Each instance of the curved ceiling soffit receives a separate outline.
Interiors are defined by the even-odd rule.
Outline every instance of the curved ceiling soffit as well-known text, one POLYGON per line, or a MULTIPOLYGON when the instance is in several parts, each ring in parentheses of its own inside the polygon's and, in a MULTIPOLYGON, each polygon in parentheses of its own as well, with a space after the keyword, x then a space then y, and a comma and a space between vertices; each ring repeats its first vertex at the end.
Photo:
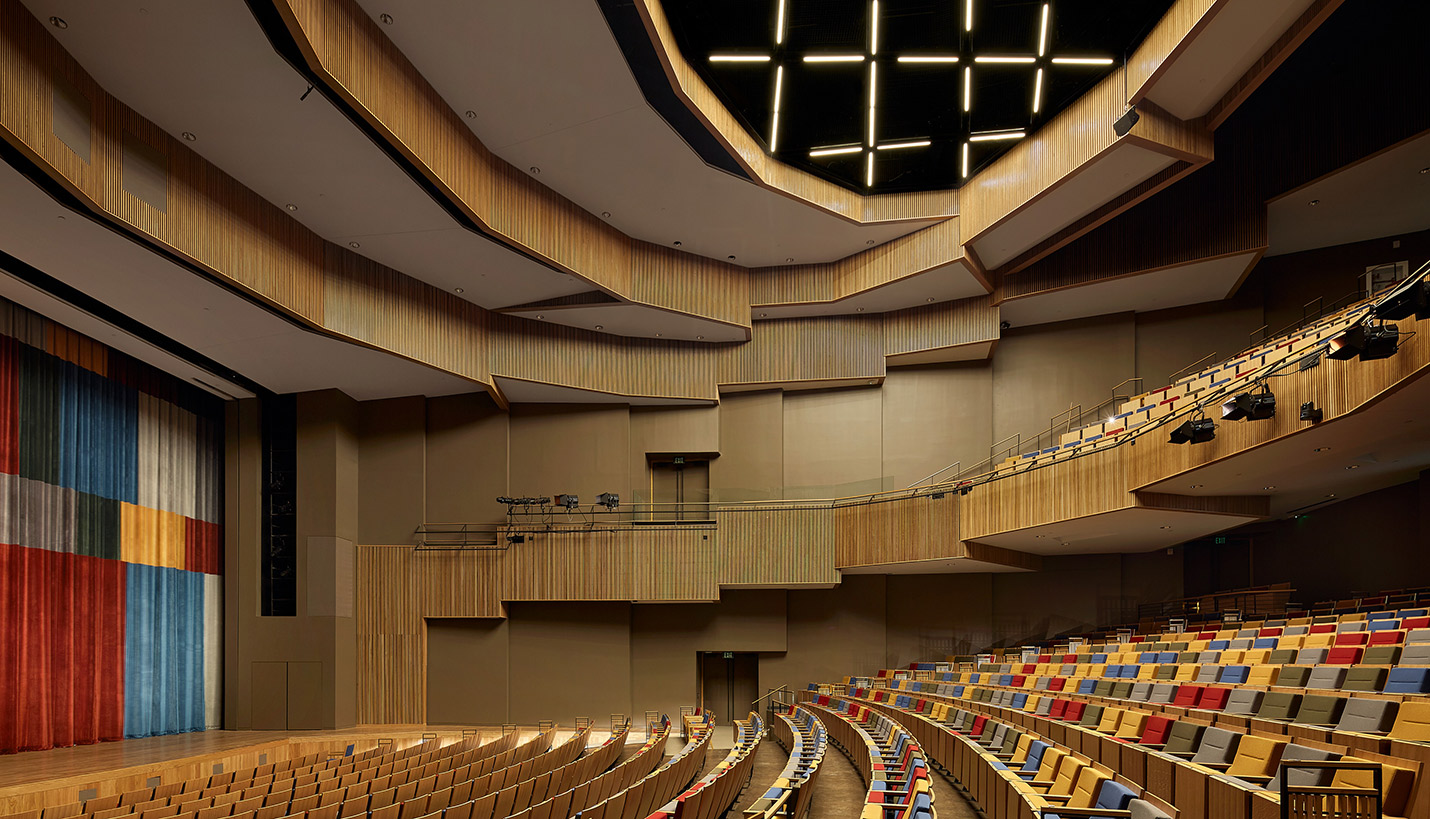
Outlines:
POLYGON ((111 226, 152 251, 318 333, 460 376, 482 387, 504 404, 497 377, 527 380, 630 397, 718 401, 720 385, 883 377, 888 356, 917 352, 960 358, 985 356, 997 334, 997 312, 985 296, 878 315, 763 322, 755 327, 756 342, 719 345, 622 338, 499 315, 328 242, 203 159, 193 150, 108 94, 24 9, 0 6, 0 44, 22 70, 5 75, 0 83, 15 105, 0 113, 0 133, 20 163, 76 197, 87 217, 111 226), (53 85, 61 77, 92 102, 92 155, 86 163, 51 129, 53 85), (122 172, 131 158, 143 164, 145 155, 168 184, 140 196, 122 172))
MULTIPOLYGON (((276 49, 375 139, 385 143, 390 155, 423 179, 459 213, 461 222, 555 268, 580 277, 620 301, 683 313, 748 328, 750 269, 634 239, 614 229, 505 162, 488 150, 354 0, 247 0, 276 49), (337 46, 327 42, 325 31, 334 24, 356 34, 337 46), (395 82, 405 87, 401 93, 382 93, 395 82), (503 213, 498 206, 519 205, 517 212, 503 213), (709 304, 712 294, 724 295, 714 307, 709 304), (564 232, 569 241, 553 241, 564 232)), ((905 243, 924 244, 924 255, 948 255, 944 231, 932 230, 952 219, 944 214, 931 226, 899 238, 905 243)), ((985 294, 993 289, 975 263, 965 260, 963 265, 985 294)), ((841 260, 823 265, 823 277, 838 281, 841 260)), ((886 274, 878 284, 920 273, 920 268, 886 274)), ((783 276, 790 267, 755 268, 761 276, 783 276)), ((975 294, 966 287, 936 297, 945 301, 975 294)), ((832 290, 817 301, 837 301, 842 297, 832 290)), ((850 191, 828 185, 844 196, 861 199, 850 191)))

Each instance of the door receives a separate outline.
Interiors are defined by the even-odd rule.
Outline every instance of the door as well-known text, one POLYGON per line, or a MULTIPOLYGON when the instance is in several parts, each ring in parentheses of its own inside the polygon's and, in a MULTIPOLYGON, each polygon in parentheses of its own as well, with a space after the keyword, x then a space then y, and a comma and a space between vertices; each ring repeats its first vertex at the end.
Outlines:
POLYGON ((701 685, 703 710, 714 713, 718 725, 731 725, 734 719, 744 719, 751 709, 751 705, 758 695, 758 654, 751 652, 702 652, 701 657, 701 685))
POLYGON ((689 459, 677 456, 669 459, 649 460, 651 501, 655 504, 650 515, 651 520, 673 522, 705 521, 710 519, 709 504, 709 460, 689 459))

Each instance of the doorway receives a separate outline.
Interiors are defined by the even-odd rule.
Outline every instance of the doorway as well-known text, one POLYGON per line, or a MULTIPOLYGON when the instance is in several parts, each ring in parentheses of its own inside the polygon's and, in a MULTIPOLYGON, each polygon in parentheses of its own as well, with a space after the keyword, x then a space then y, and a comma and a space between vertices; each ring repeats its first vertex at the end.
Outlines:
POLYGON ((690 522, 704 522, 710 519, 709 504, 710 488, 709 463, 707 459, 678 456, 655 456, 648 454, 650 477, 650 493, 653 504, 650 519, 654 521, 685 523, 690 522))
POLYGON ((758 695, 758 654, 753 652, 700 652, 701 681, 701 702, 703 710, 714 713, 717 725, 732 725, 734 719, 743 719, 748 715, 752 703, 758 695))

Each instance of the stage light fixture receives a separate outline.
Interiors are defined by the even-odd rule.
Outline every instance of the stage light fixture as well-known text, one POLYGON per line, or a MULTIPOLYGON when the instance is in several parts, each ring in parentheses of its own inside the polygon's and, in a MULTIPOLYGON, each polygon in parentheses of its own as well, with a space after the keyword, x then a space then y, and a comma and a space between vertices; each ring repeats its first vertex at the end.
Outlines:
POLYGON ((1300 408, 1300 420, 1315 423, 1321 422, 1323 416, 1323 411, 1315 406, 1313 402, 1308 401, 1302 404, 1300 408))
POLYGON ((526 542, 526 536, 517 534, 515 535, 508 535, 505 540, 510 544, 518 544, 526 542))
POLYGON ((563 507, 569 510, 577 508, 580 505, 579 496, 575 494, 560 494, 553 497, 553 503, 558 506, 563 507))
POLYGON ((1374 309, 1375 317, 1382 320, 1399 320, 1414 315, 1419 319, 1430 317, 1430 282, 1425 279, 1412 280, 1400 285, 1386 295, 1374 309))
POLYGON ((1236 395, 1232 400, 1225 403, 1222 408, 1222 419, 1230 421, 1239 420, 1264 420, 1274 417, 1276 405, 1274 395, 1267 389, 1263 387, 1263 391, 1255 394, 1247 392, 1236 395))
POLYGON ((596 501, 597 505, 604 507, 610 510, 614 510, 620 505, 620 496, 616 493, 600 493, 597 497, 596 501))
POLYGON ((1326 357, 1337 360, 1347 360, 1358 357, 1362 361, 1367 361, 1383 359, 1394 355, 1398 348, 1399 329, 1396 325, 1380 324, 1376 325, 1368 322, 1353 326, 1330 340, 1330 351, 1326 357))
POLYGON ((1191 419, 1185 422, 1171 432, 1169 442, 1175 444, 1202 443, 1215 439, 1215 423, 1209 418, 1201 417, 1191 419))
POLYGON ((1113 126, 1116 136, 1121 137, 1127 135, 1140 119, 1140 115, 1135 106, 1131 106, 1120 118, 1116 120, 1113 126))

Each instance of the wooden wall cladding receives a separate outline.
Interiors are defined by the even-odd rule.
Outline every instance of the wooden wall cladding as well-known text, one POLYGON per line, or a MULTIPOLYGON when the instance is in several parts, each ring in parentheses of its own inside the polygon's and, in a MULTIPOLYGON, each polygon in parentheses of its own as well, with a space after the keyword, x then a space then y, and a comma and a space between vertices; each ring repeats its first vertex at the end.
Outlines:
POLYGON ((960 495, 949 493, 937 498, 926 496, 844 503, 834 509, 836 528, 835 563, 839 568, 965 556, 965 550, 959 538, 959 513, 960 495))
POLYGON ((978 297, 883 314, 884 339, 883 352, 887 357, 933 349, 997 340, 1000 336, 1000 311, 992 305, 991 297, 978 297))
POLYGON ((753 307, 838 301, 866 291, 951 264, 967 264, 963 254, 958 219, 954 218, 906 235, 862 252, 828 264, 794 265, 754 270, 751 297, 753 307))
POLYGON ((720 584, 732 586, 794 586, 798 585, 831 586, 839 582, 834 555, 835 534, 837 523, 834 511, 827 506, 770 504, 717 510, 714 515, 719 533, 721 557, 720 584))
POLYGON ((881 316, 875 315, 798 318, 755 322, 752 343, 728 348, 720 363, 718 378, 720 385, 857 378, 881 379, 885 374, 881 316))
POLYGON ((1057 463, 979 486, 961 500, 960 538, 973 541, 991 534, 1022 529, 1131 507, 1134 500, 1126 485, 1125 460, 1140 454, 1140 448, 1120 446, 1095 454, 1057 463))
POLYGON ((1226 6, 1232 0, 1181 0, 1171 7, 1156 24, 1127 62, 1127 88, 1130 102, 1140 102, 1152 84, 1172 61, 1212 19, 1216 13, 1226 6))

